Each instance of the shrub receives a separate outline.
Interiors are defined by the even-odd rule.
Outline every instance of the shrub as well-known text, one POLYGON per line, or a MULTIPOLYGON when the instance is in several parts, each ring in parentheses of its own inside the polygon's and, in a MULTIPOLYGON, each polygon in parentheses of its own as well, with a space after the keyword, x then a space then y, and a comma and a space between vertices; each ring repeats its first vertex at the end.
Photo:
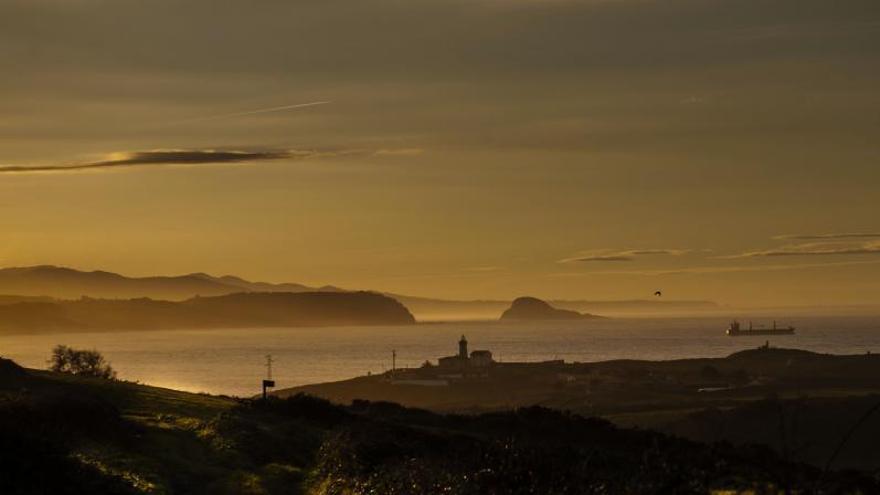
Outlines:
POLYGON ((89 376, 107 379, 116 379, 116 373, 100 352, 96 350, 79 350, 63 345, 58 345, 53 349, 51 358, 49 361, 49 369, 52 371, 66 373, 83 376, 89 376))

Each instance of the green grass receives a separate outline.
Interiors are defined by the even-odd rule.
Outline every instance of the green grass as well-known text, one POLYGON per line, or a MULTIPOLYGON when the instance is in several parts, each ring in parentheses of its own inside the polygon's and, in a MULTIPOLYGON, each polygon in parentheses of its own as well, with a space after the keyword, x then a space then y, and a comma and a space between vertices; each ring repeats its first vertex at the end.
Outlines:
POLYGON ((206 420, 235 406, 235 399, 204 394, 198 394, 122 381, 113 381, 38 370, 29 370, 30 374, 43 380, 48 387, 54 384, 62 387, 68 386, 98 394, 114 403, 126 417, 148 417, 160 414, 169 414, 206 420))
POLYGON ((303 452, 299 457, 306 462, 299 465, 273 462, 261 463, 253 454, 253 449, 242 440, 239 429, 245 426, 258 430, 269 431, 283 427, 276 419, 251 415, 245 418, 236 399, 191 393, 119 381, 113 381, 32 370, 17 383, 7 383, 0 397, 39 410, 49 409, 62 410, 73 401, 109 406, 117 411, 120 425, 110 426, 115 420, 108 418, 107 435, 66 424, 64 417, 51 419, 51 427, 61 431, 72 458, 104 475, 121 480, 137 493, 301 493, 304 475, 313 456, 313 451, 303 452), (285 490, 279 490, 279 483, 285 484, 285 490))

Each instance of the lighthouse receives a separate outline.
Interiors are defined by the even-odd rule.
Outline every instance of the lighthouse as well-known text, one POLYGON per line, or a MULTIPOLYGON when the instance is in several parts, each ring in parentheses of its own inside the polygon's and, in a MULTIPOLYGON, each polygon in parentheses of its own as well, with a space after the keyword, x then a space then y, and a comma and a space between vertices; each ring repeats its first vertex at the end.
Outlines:
POLYGON ((438 360, 438 365, 442 372, 455 372, 463 374, 461 375, 483 376, 487 375, 489 367, 494 364, 491 351, 485 350, 476 350, 470 353, 468 350, 468 341, 463 334, 459 341, 459 351, 456 355, 441 357, 438 360))

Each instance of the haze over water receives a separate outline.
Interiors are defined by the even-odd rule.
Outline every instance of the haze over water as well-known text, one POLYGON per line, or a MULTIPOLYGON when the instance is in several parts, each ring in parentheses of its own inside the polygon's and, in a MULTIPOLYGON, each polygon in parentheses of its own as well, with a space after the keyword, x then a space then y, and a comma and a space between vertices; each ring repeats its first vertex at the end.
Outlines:
POLYGON ((783 320, 798 327, 795 336, 745 337, 731 338, 724 334, 727 318, 688 318, 619 319, 511 324, 488 322, 444 323, 403 326, 190 330, 108 333, 72 333, 0 338, 0 354, 28 367, 43 368, 53 345, 60 344, 102 350, 122 379, 196 392, 248 396, 258 394, 260 381, 265 375, 265 355, 274 356, 273 376, 280 388, 351 378, 369 373, 379 373, 391 367, 391 350, 397 350, 397 367, 414 367, 457 352, 457 339, 465 333, 472 349, 490 349, 500 361, 536 361, 553 359, 586 362, 614 359, 643 359, 654 360, 724 356, 740 350, 757 347, 769 339, 771 345, 838 354, 880 353, 880 317, 802 317, 783 320))

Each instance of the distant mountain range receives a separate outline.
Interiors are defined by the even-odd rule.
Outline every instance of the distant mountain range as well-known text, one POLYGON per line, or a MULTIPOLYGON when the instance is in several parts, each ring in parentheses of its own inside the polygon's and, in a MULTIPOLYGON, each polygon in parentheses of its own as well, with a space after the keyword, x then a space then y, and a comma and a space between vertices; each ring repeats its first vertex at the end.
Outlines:
MULTIPOLYGON (((351 292, 342 288, 331 286, 312 287, 296 283, 278 283, 254 282, 230 275, 218 277, 202 273, 172 276, 130 277, 106 271, 85 271, 49 265, 0 269, 0 304, 21 301, 23 297, 36 298, 78 299, 84 296, 93 298, 116 299, 149 298, 158 300, 181 301, 197 296, 208 297, 245 292, 282 292, 293 293, 316 292, 351 292)), ((390 293, 384 293, 402 303, 420 320, 440 320, 497 319, 511 304, 511 300, 447 300, 390 293)), ((606 315, 649 313, 675 313, 708 312, 719 309, 715 303, 708 301, 671 301, 649 300, 611 301, 549 300, 555 308, 606 315)))
POLYGON ((76 299, 84 296, 98 298, 115 298, 126 299, 144 297, 163 300, 183 300, 198 296, 213 296, 244 292, 342 292, 342 290, 331 286, 313 287, 292 283, 273 284, 262 282, 252 282, 233 276, 215 277, 201 272, 176 276, 128 277, 107 271, 81 271, 64 267, 42 265, 40 266, 0 269, 0 294, 27 296, 40 296, 67 299, 76 299))

